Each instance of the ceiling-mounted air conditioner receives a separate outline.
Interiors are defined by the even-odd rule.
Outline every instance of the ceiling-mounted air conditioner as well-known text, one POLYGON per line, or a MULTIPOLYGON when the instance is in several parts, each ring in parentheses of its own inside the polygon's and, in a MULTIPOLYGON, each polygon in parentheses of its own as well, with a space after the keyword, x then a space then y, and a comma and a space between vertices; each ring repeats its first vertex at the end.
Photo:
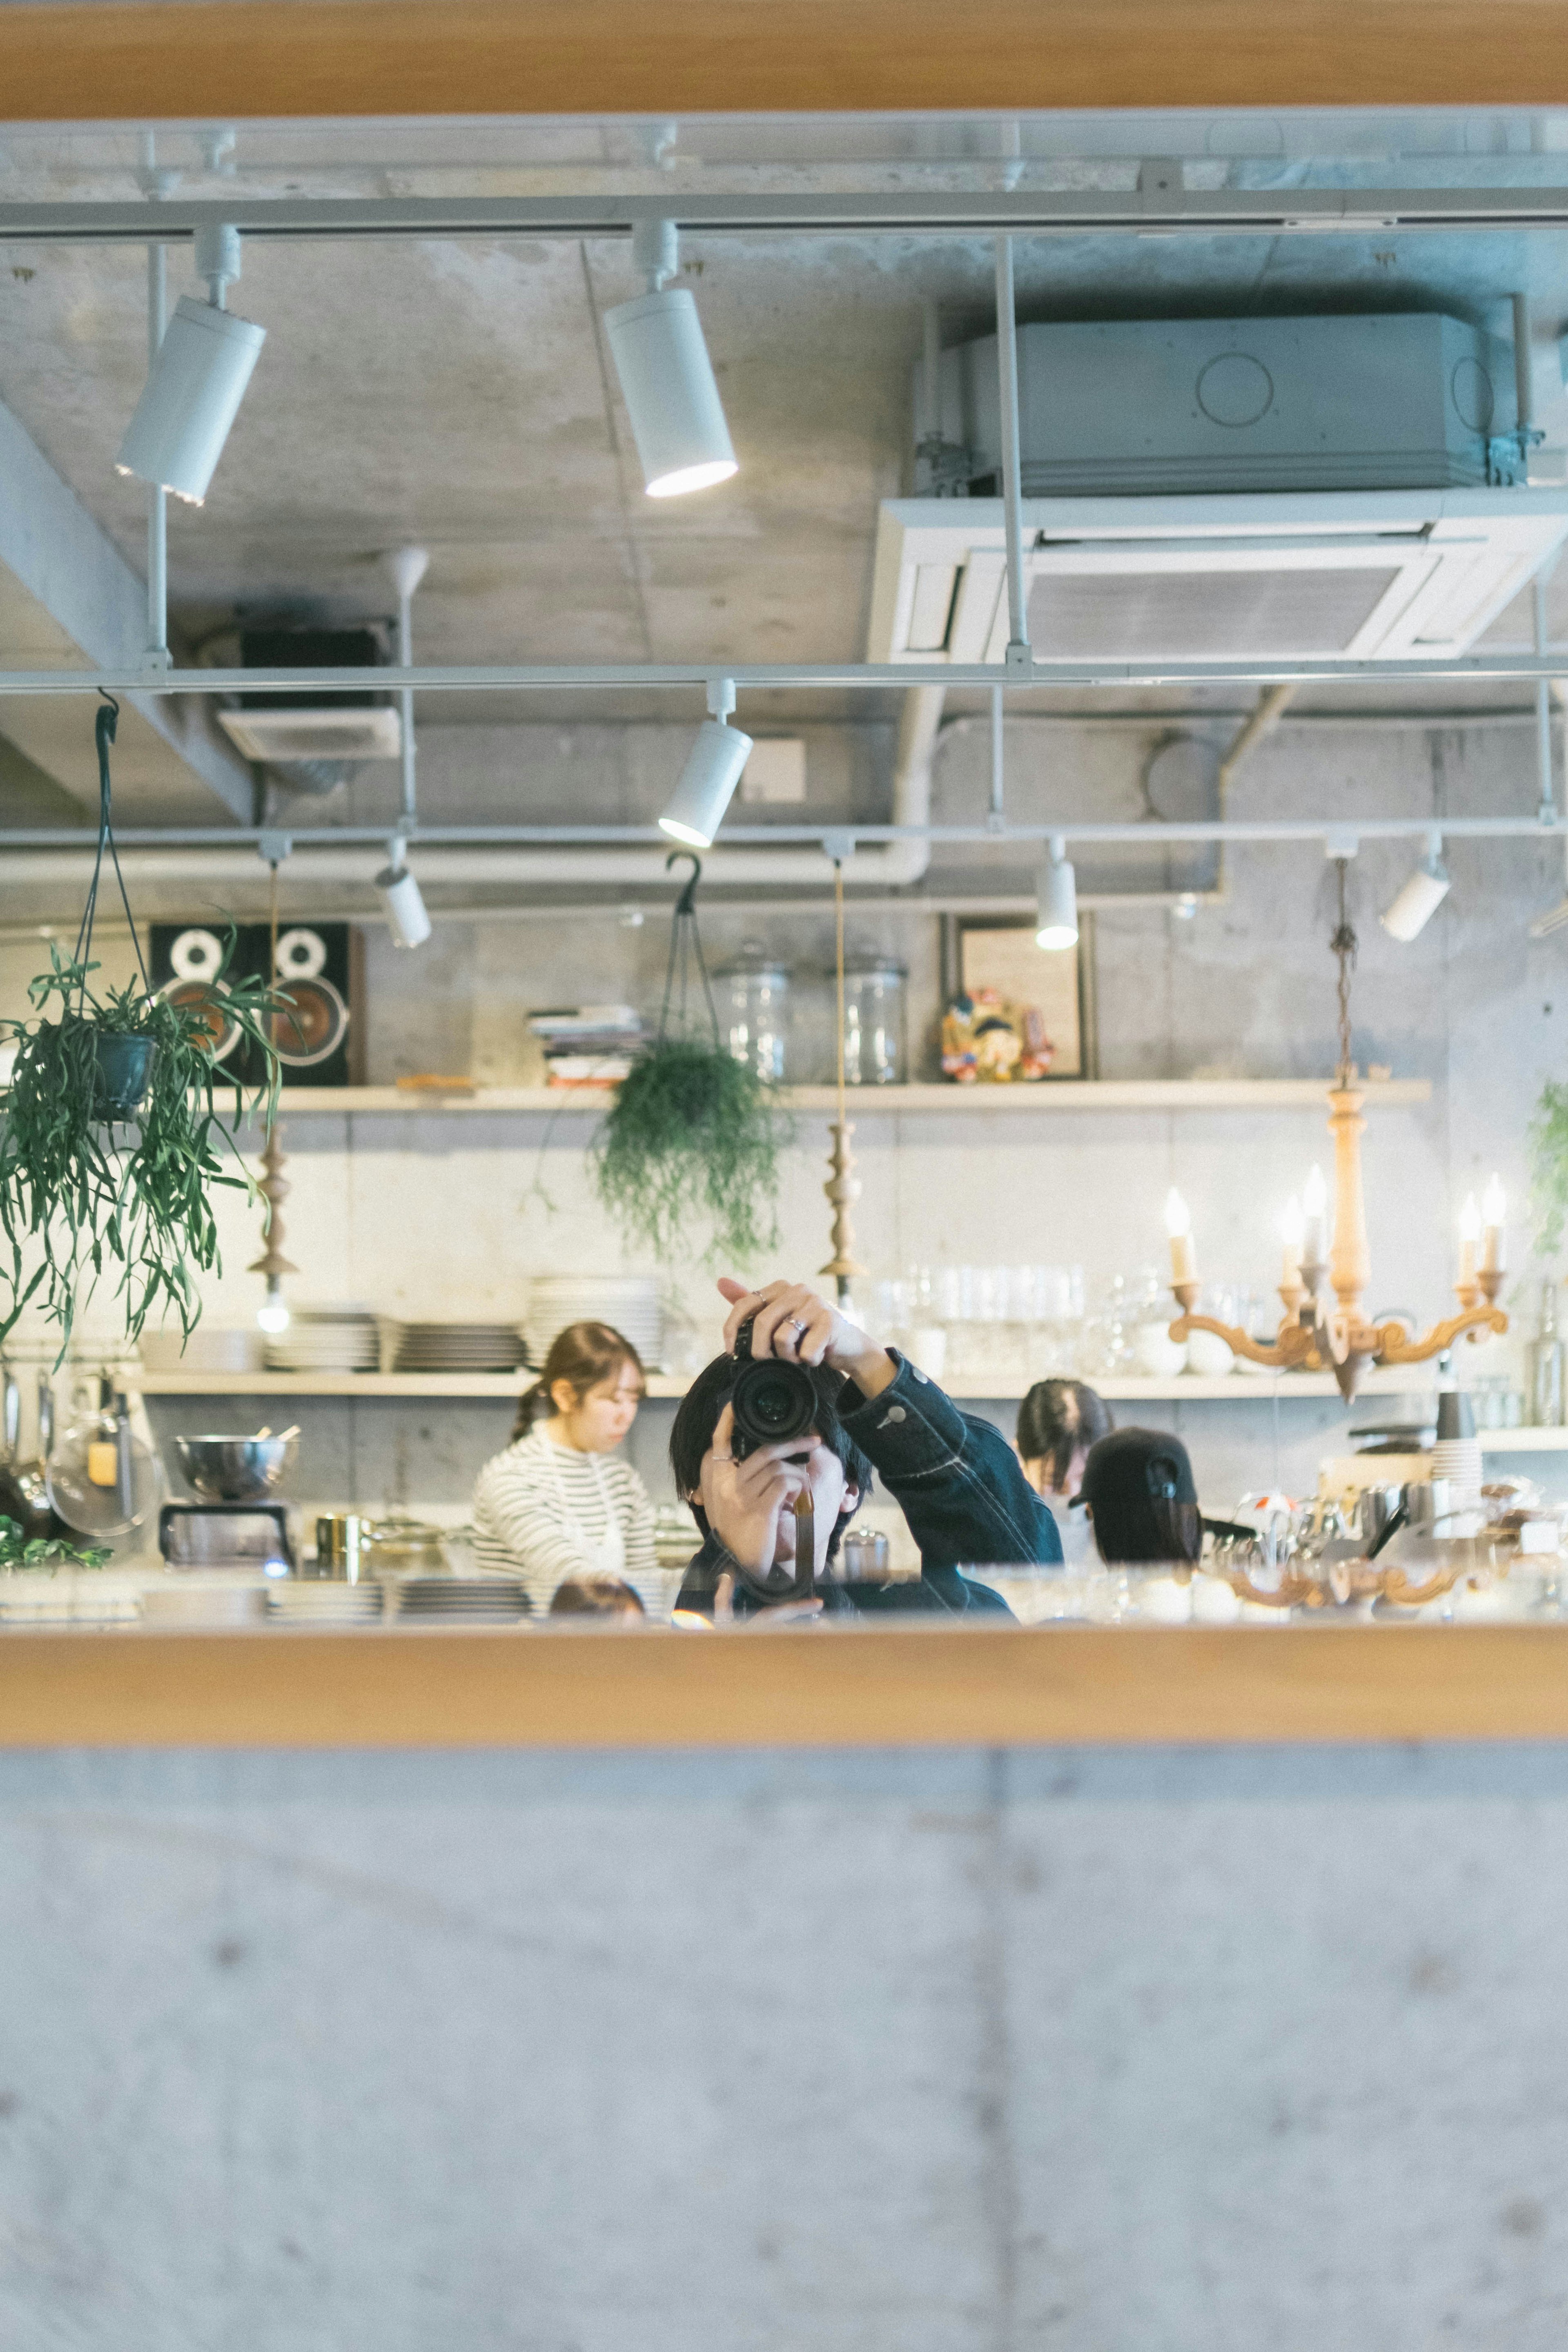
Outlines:
MULTIPOLYGON (((315 695, 306 691, 242 693, 216 714, 222 726, 245 758, 288 768, 325 761, 345 763, 399 757, 402 746, 400 709, 374 688, 362 692, 315 695)), ((381 641, 372 630, 270 629, 240 632, 241 665, 257 668, 382 667, 381 641)))
MULTIPOLYGON (((1020 460, 1029 635, 1037 658, 1085 662, 1452 658, 1465 651, 1568 536, 1568 493, 1523 484, 1530 439, 1516 429, 1511 347, 1440 312, 1022 325, 1018 332, 1020 460)), ((955 495, 885 502, 879 513, 869 651, 871 660, 1001 664, 1008 634, 995 337, 953 346, 940 355, 937 415, 927 411, 922 367, 914 372, 920 454, 938 449, 955 495)))
MULTIPOLYGON (((1568 492, 1559 488, 1458 488, 1026 499, 1023 513, 1029 635, 1037 658, 1094 663, 1244 659, 1444 660, 1462 655, 1568 537, 1568 492)), ((876 661, 1002 665, 1008 635, 1004 506, 999 499, 886 500, 879 510, 868 658, 876 661)))

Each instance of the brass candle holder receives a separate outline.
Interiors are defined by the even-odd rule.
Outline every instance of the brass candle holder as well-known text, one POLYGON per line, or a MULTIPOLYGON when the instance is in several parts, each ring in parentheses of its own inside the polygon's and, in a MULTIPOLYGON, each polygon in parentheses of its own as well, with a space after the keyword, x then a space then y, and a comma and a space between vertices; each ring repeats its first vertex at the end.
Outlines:
POLYGON ((1351 1054, 1349 992, 1357 940, 1345 910, 1346 861, 1341 858, 1339 925, 1331 945, 1339 961, 1340 1062, 1328 1098, 1335 1159, 1335 1234, 1327 1262, 1303 1259, 1296 1282, 1280 1285, 1283 1316, 1271 1344, 1260 1344, 1240 1328, 1194 1312, 1200 1286, 1193 1278, 1173 1281, 1172 1290, 1183 1312, 1168 1328, 1173 1340, 1184 1340, 1194 1329, 1213 1331, 1247 1360, 1286 1370, 1332 1370, 1343 1399, 1352 1400, 1368 1364, 1413 1364, 1444 1353, 1462 1336, 1477 1343, 1489 1332, 1506 1333, 1509 1318, 1496 1304, 1504 1276, 1500 1223, 1489 1239, 1488 1263, 1463 1274, 1456 1288, 1461 1312, 1433 1326, 1418 1339, 1402 1318, 1373 1324, 1362 1310, 1371 1272, 1361 1153, 1364 1097, 1351 1054))

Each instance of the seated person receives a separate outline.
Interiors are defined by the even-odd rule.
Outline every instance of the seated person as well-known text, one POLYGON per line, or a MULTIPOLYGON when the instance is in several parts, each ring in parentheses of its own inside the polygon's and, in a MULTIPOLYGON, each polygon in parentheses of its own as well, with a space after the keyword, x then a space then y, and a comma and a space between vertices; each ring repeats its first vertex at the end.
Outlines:
POLYGON ((622 1578, 608 1574, 585 1574, 565 1579, 557 1588, 549 1604, 549 1616, 586 1616, 597 1619, 644 1618, 647 1612, 638 1593, 622 1578))
POLYGON ((1017 1418, 1016 1444, 1027 1479, 1056 1517, 1066 1564, 1076 1567, 1093 1560, 1095 1547, 1083 1510, 1070 1507, 1079 1501, 1082 1475, 1089 1449, 1114 1428, 1113 1416, 1099 1393, 1080 1381, 1053 1377, 1033 1384, 1023 1402, 1017 1418))
POLYGON ((753 1293, 728 1277, 718 1286, 731 1307, 721 1355, 698 1376, 677 1413, 669 1447, 675 1479, 704 1538, 676 1602, 677 1615, 742 1619, 777 1609, 782 1615, 921 1611, 1011 1616, 999 1596, 960 1574, 959 1562, 1058 1561, 1061 1552, 1054 1520, 1027 1485, 1014 1452, 992 1424, 963 1413, 923 1372, 873 1340, 806 1286, 779 1282, 753 1293), (738 1461, 731 1451, 737 1333, 750 1321, 752 1358, 773 1357, 807 1369, 819 1401, 813 1426, 799 1437, 761 1445, 738 1461), (876 1471, 901 1507, 922 1558, 921 1578, 889 1583, 829 1580, 839 1540, 876 1471), (805 1493, 812 1502, 816 1594, 795 1599, 796 1496, 805 1493))
POLYGON ((1197 1563, 1202 1551, 1203 1528, 1189 1455, 1182 1441, 1170 1434, 1131 1426, 1103 1437, 1090 1449, 1080 1486, 1100 1559, 1109 1565, 1158 1565, 1190 1568, 1197 1563))

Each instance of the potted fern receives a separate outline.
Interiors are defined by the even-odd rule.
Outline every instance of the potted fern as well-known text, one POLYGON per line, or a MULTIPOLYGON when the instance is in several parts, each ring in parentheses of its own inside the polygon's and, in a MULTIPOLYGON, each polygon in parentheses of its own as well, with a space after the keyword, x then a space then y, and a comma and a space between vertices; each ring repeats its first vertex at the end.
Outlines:
POLYGON ((701 863, 691 852, 675 852, 666 865, 687 856, 694 869, 676 905, 660 1020, 654 1044, 633 1066, 593 1144, 595 1182, 601 1201, 630 1240, 663 1261, 689 1255, 695 1230, 708 1229, 705 1258, 746 1265, 777 1244, 778 1117, 776 1092, 723 1045, 698 929, 695 898, 701 863), (701 1005, 688 1015, 693 972, 700 980, 701 1005))
POLYGON ((227 959, 202 998, 176 1003, 152 990, 112 841, 109 763, 118 709, 110 700, 96 715, 101 803, 98 856, 75 950, 68 958, 51 946, 51 968, 29 984, 35 1019, 0 1022, 0 1038, 16 1055, 0 1127, 0 1224, 10 1255, 0 1250, 0 1342, 35 1297, 59 1330, 63 1359, 78 1312, 106 1270, 117 1269, 127 1340, 135 1342, 153 1308, 174 1309, 187 1336, 202 1311, 194 1276, 220 1265, 211 1187, 257 1191, 241 1161, 236 1173, 224 1164, 247 1107, 237 1081, 231 1122, 218 1115, 214 1035, 231 1024, 259 1049, 265 1076, 252 1092, 250 1111, 271 1129, 280 1070, 268 1028, 282 1002, 260 981, 228 982, 227 959), (91 937, 106 849, 130 925, 140 977, 124 987, 94 988, 91 937))

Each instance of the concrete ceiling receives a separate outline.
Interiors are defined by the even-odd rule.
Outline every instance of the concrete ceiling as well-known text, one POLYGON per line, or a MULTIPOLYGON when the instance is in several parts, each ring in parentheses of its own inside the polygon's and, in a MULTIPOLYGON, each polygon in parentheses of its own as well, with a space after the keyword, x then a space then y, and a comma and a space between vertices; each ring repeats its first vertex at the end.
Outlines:
MULTIPOLYGON (((992 327, 992 248, 984 241, 688 236, 682 279, 696 294, 742 466, 735 480, 680 502, 646 499, 597 320, 637 289, 624 243, 558 241, 250 244, 231 306, 267 327, 269 338, 204 509, 170 507, 171 616, 196 647, 243 616, 298 615, 342 622, 389 611, 382 551, 412 540, 433 556, 416 609, 416 652, 428 661, 856 659, 864 652, 877 502, 909 488, 909 388, 925 299, 939 300, 949 341, 992 327)), ((1539 415, 1552 440, 1568 447, 1568 415, 1552 343, 1568 313, 1568 237, 1480 235, 1399 237, 1052 237, 1018 247, 1019 313, 1024 320, 1441 307, 1507 332, 1505 297, 1518 287, 1535 297, 1539 415)), ((144 496, 110 462, 145 374, 144 269, 136 249, 42 245, 0 251, 0 397, 138 574, 144 562, 144 496)), ((371 164, 376 131, 319 132, 241 131, 243 168, 309 194, 415 184, 424 194, 503 164, 461 163, 462 147, 500 134, 423 126, 423 164, 371 164)), ((421 729, 490 730, 523 721, 688 720, 700 714, 696 693, 650 689, 607 698, 426 697, 421 729)), ((134 140, 9 144, 0 194, 131 195, 134 140)), ((86 705, 0 710, 0 723, 39 771, 79 795, 91 746, 86 705)), ((752 696, 740 717, 776 731, 792 724, 889 720, 893 698, 752 696)), ((454 822, 495 801, 491 770, 429 761, 422 813, 454 822)), ((842 185, 846 163, 773 154, 752 166, 752 180, 842 185)), ((1047 167, 1055 182, 1126 181, 1126 163, 1060 156, 1047 167)), ((734 180, 744 139, 731 124, 705 168, 682 151, 682 170, 734 180)), ((361 819, 395 793, 392 769, 364 771, 353 797, 361 819)), ((527 165, 504 164, 508 185, 563 164, 538 127, 527 165)), ((1152 152, 1164 126, 1121 119, 1119 156, 1152 152)), ((5 659, 30 658, 29 628, 0 599, 5 659)), ((1267 157, 1207 172, 1304 177, 1303 163, 1267 157)), ((1428 183, 1461 166, 1426 157, 1382 174, 1428 183)), ((218 193, 184 133, 184 193, 218 193)), ((1516 606, 1494 625, 1493 641, 1526 645, 1529 618, 1516 606)), ((513 815, 560 815, 519 776, 513 815)), ((1554 637, 1568 638, 1568 568, 1551 593, 1554 637)), ((582 127, 556 128, 574 176, 586 173, 582 127)), ((178 247, 171 255, 171 297, 195 289, 178 247)), ((875 126, 860 128, 866 169, 881 169, 875 126)), ((135 730, 126 737, 125 787, 137 789, 135 730)), ((1310 174, 1366 177, 1371 165, 1310 174)))

